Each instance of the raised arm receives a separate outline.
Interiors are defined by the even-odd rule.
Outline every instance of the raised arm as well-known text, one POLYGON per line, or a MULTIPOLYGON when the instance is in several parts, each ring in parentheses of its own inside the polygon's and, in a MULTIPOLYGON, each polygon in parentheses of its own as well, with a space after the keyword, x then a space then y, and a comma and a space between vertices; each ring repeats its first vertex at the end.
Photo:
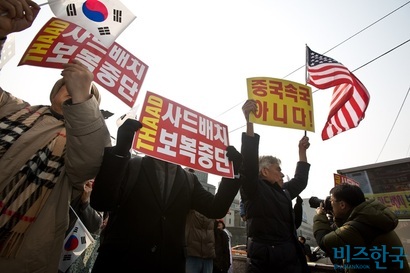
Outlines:
POLYGON ((298 144, 299 150, 299 161, 305 162, 309 162, 307 160, 307 150, 310 146, 309 139, 307 136, 304 136, 299 142, 299 146, 298 144))
POLYGON ((254 135, 254 129, 253 122, 252 124, 249 120, 250 114, 251 112, 255 113, 257 110, 257 105, 255 100, 252 100, 250 99, 246 101, 242 107, 242 110, 245 117, 246 123, 246 134, 249 136, 253 137, 254 135))
POLYGON ((306 187, 308 182, 308 176, 310 168, 310 164, 307 161, 307 150, 310 146, 309 139, 307 136, 303 136, 301 140, 300 140, 298 144, 299 152, 299 161, 297 164, 294 176, 289 182, 284 183, 284 187, 288 190, 292 199, 299 195, 306 187))
POLYGON ((27 0, 0 0, 0 40, 3 39, 4 40, 8 35, 12 33, 21 31, 26 29, 30 27, 40 11, 40 7, 33 1, 27 0))
POLYGON ((95 210, 89 204, 90 200, 90 196, 92 191, 92 180, 88 180, 84 186, 84 190, 77 205, 77 207, 73 207, 80 219, 88 230, 89 232, 94 233, 98 232, 103 221, 103 213, 95 210))
MULTIPOLYGON (((6 41, 8 35, 12 33, 21 31, 31 26, 33 22, 37 16, 40 10, 40 8, 35 2, 27 0, 0 0, 0 58, 1 56, 1 52, 6 41)), ((3 93, 3 91, 0 87, 0 100, 3 93)))
POLYGON ((100 169, 94 182, 93 189, 91 194, 90 203, 93 208, 99 211, 110 211, 118 205, 121 188, 121 185, 127 177, 127 172, 133 170, 128 166, 134 162, 130 158, 130 151, 135 132, 141 128, 142 126, 138 120, 128 119, 119 127, 117 134, 117 141, 116 146, 105 149, 103 160, 100 169))
POLYGON ((259 135, 254 133, 254 128, 253 123, 249 121, 250 114, 251 112, 255 113, 257 110, 257 105, 255 100, 248 99, 242 107, 242 109, 246 122, 246 133, 242 133, 242 140, 241 153, 243 156, 243 164, 242 173, 244 176, 242 188, 244 193, 248 198, 252 199, 257 188, 257 182, 259 175, 259 135))
POLYGON ((242 165, 243 159, 242 155, 233 146, 229 146, 226 148, 228 160, 232 162, 234 169, 235 178, 233 179, 223 177, 220 184, 217 192, 215 196, 211 194, 203 188, 195 176, 195 184, 193 192, 193 199, 192 208, 196 210, 207 217, 213 219, 221 218, 225 216, 228 210, 239 190, 243 177, 239 177, 238 175, 242 165))

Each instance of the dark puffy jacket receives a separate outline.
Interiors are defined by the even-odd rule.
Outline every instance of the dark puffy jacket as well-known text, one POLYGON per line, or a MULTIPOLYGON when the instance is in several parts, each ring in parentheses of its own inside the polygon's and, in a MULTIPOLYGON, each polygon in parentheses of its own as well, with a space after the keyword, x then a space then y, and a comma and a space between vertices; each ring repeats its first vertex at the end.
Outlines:
MULTIPOLYGON (((344 252, 344 263, 347 264, 347 247, 350 247, 350 258, 357 253, 360 247, 366 247, 371 250, 374 247, 381 248, 385 244, 387 253, 386 264, 379 260, 379 268, 376 268, 375 260, 371 258, 367 261, 360 260, 356 261, 351 260, 349 264, 354 264, 371 268, 368 270, 356 270, 352 265, 350 269, 348 266, 343 266, 346 268, 345 272, 410 272, 406 257, 401 257, 403 269, 400 269, 400 262, 392 262, 392 255, 399 255, 399 251, 403 246, 399 238, 394 230, 398 223, 398 219, 392 211, 377 200, 372 199, 364 202, 353 209, 349 216, 343 224, 335 229, 330 226, 326 215, 315 215, 314 220, 313 229, 316 240, 319 245, 331 258, 338 257, 342 258, 342 249, 344 252), (333 253, 335 247, 338 252, 333 253), (380 269, 386 266, 386 270, 380 269)), ((370 255, 376 256, 376 252, 365 251, 370 255)), ((341 263, 335 260, 334 263, 341 263)))
POLYGON ((213 265, 214 269, 213 272, 227 272, 230 266, 230 255, 229 238, 227 234, 224 230, 220 229, 218 229, 215 225, 215 252, 216 256, 214 259, 213 265))
POLYGON ((194 210, 191 210, 188 215, 186 224, 185 233, 187 248, 187 256, 197 257, 207 259, 213 259, 215 256, 215 248, 214 225, 214 220, 208 218, 194 210))

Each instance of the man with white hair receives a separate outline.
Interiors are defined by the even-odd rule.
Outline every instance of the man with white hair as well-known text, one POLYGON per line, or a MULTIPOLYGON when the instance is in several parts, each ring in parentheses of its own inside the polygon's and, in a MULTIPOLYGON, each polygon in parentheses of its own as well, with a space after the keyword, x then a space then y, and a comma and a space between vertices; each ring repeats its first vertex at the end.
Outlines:
POLYGON ((309 272, 305 256, 296 235, 295 220, 292 204, 292 199, 296 198, 307 186, 310 165, 307 161, 307 150, 310 145, 308 137, 303 136, 298 145, 299 151, 299 159, 297 163, 294 177, 285 183, 284 176, 280 167, 281 161, 277 158, 269 155, 259 156, 259 135, 254 132, 253 124, 249 120, 250 112, 257 113, 257 105, 255 100, 247 100, 242 108, 247 124, 247 130, 242 135, 242 142, 241 153, 243 157, 243 166, 240 172, 244 177, 241 191, 244 201, 247 220, 248 236, 248 250, 247 254, 250 261, 248 268, 248 273, 266 273, 270 272, 287 273, 296 273, 309 272))

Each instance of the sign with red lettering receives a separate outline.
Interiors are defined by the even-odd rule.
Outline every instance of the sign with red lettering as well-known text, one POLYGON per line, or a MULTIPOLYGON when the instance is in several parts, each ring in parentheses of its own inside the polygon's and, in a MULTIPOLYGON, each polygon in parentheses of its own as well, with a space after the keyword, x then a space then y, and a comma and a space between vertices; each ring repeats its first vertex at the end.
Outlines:
POLYGON ((351 178, 346 176, 334 173, 334 185, 336 186, 342 184, 348 184, 360 187, 360 183, 351 178))
POLYGON ((22 57, 19 64, 62 69, 62 64, 67 63, 72 59, 79 59, 94 75, 94 81, 113 94, 130 107, 134 105, 149 67, 118 44, 114 42, 108 49, 97 39, 92 34, 81 27, 69 22, 55 18, 51 18, 42 28, 33 40, 22 57))
POLYGON ((299 129, 314 132, 314 127, 313 104, 311 88, 309 86, 295 82, 280 79, 264 77, 247 78, 248 99, 254 99, 257 103, 258 109, 254 116, 252 112, 250 116, 250 121, 255 123, 267 125, 299 129))
POLYGON ((224 177, 233 178, 233 167, 226 155, 226 148, 229 144, 228 129, 225 125, 177 103, 151 92, 147 92, 139 119, 143 126, 136 134, 133 144, 134 149, 144 154, 169 162, 181 165, 190 168, 224 177))
POLYGON ((367 198, 372 198, 376 199, 394 212, 398 218, 403 219, 409 219, 410 217, 410 191, 401 191, 399 192, 390 192, 375 194, 365 194, 366 199, 367 198))

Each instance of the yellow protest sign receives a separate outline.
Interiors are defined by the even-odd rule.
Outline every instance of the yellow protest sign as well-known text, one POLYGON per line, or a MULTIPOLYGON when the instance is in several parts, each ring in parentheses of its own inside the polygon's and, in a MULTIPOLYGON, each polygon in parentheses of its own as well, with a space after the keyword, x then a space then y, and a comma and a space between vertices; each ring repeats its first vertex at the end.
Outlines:
POLYGON ((314 132, 314 127, 313 104, 311 88, 309 86, 295 82, 280 79, 265 77, 256 77, 252 78, 247 78, 248 99, 254 99, 257 103, 258 109, 255 115, 251 114, 250 121, 259 124, 291 128, 314 132))

